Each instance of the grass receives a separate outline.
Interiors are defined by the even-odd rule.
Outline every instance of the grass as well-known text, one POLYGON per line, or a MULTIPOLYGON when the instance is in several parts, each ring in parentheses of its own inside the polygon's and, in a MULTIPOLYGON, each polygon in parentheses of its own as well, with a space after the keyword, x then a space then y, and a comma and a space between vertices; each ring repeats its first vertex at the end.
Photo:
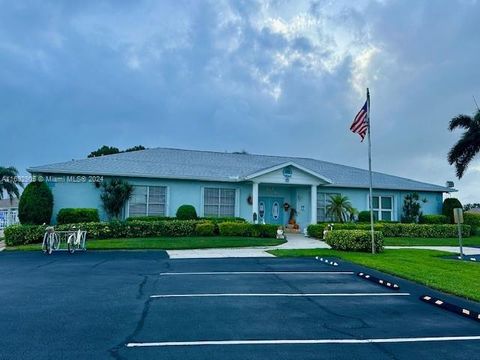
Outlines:
POLYGON ((462 262, 457 260, 441 258, 452 253, 429 250, 408 249, 388 250, 380 254, 373 255, 368 253, 344 252, 326 249, 282 250, 277 249, 269 251, 272 255, 283 257, 304 257, 323 256, 336 257, 387 273, 391 274, 449 293, 480 302, 480 265, 472 262, 462 262))
MULTIPOLYGON (((219 237, 181 237, 133 238, 123 238, 113 239, 87 240, 87 248, 91 250, 123 250, 146 249, 156 249, 168 250, 191 249, 218 248, 246 247, 257 246, 273 246, 282 244, 285 241, 271 238, 235 237, 219 237)), ((6 250, 40 250, 41 244, 29 244, 12 247, 7 247, 6 250)))
MULTIPOLYGON (((458 246, 459 244, 458 238, 413 238, 396 237, 392 238, 384 238, 384 242, 385 246, 458 246)), ((480 236, 471 236, 473 237, 463 238, 463 246, 480 246, 480 236)))

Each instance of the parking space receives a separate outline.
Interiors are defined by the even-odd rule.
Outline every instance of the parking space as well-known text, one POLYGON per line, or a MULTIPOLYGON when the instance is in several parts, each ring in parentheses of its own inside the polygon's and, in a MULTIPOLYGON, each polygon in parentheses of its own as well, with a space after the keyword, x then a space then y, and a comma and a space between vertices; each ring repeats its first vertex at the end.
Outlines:
POLYGON ((334 267, 314 259, 247 258, 243 259, 167 259, 164 252, 91 252, 70 257, 62 254, 49 257, 34 253, 0 255, 0 270, 7 274, 0 279, 0 293, 3 303, 0 312, 5 334, 0 338, 0 358, 53 358, 182 359, 264 359, 268 358, 291 359, 375 359, 396 358, 474 359, 480 356, 480 323, 419 301, 419 296, 428 293, 478 311, 478 304, 448 296, 409 282, 369 270, 374 275, 399 284, 400 290, 395 291, 358 277, 356 273, 367 269, 343 262, 334 267))

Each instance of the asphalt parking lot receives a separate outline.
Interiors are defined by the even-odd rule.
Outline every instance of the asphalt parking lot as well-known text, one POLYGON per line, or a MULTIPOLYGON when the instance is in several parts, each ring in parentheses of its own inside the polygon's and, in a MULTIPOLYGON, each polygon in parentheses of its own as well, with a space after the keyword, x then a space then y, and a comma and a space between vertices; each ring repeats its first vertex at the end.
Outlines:
POLYGON ((120 251, 116 252, 58 253, 48 256, 35 252, 0 253, 0 359, 7 359, 261 359, 474 359, 480 357, 480 323, 420 301, 420 295, 429 294, 476 311, 480 311, 480 305, 433 291, 425 287, 347 263, 332 266, 314 259, 256 258, 228 259, 169 259, 164 251, 120 251), (400 285, 400 290, 395 291, 358 277, 359 270, 400 285))

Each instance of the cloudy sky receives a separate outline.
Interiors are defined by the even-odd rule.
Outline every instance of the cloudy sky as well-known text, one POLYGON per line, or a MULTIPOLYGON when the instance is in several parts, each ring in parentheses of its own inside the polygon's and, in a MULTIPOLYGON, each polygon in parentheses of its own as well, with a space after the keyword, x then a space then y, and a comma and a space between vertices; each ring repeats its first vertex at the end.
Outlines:
MULTIPOLYGON (((455 179, 454 170, 446 161, 446 153, 461 133, 448 133, 448 121, 458 113, 474 114, 473 94, 480 100, 480 35, 478 31, 480 0, 446 0, 278 1, 202 1, 16 1, 0 0, 0 103, 1 145, 0 165, 15 166, 24 174, 28 166, 82 158, 103 144, 124 148, 139 144, 149 147, 168 147, 225 151, 245 150, 254 153, 310 157, 367 168, 367 146, 348 130, 353 117, 364 101, 366 86, 370 87, 372 96, 373 170, 440 184, 455 179)), ((461 200, 480 202, 480 159, 472 164, 463 181, 455 181, 461 200)))

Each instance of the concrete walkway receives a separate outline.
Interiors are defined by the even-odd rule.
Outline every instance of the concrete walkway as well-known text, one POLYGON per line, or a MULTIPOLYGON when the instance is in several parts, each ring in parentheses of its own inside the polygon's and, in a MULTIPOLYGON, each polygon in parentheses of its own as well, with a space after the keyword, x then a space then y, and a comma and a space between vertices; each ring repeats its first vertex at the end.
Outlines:
POLYGON ((6 245, 5 243, 6 242, 2 240, 1 242, 0 240, 0 252, 4 250, 6 245))
MULTIPOLYGON (((269 246, 242 248, 227 248, 205 249, 183 250, 176 250, 166 251, 171 258, 230 258, 253 257, 274 257, 266 251, 277 249, 313 249, 324 248, 328 249, 329 247, 325 242, 315 239, 306 237, 300 234, 289 234, 286 243, 278 246, 269 246)), ((386 246, 386 249, 422 249, 435 250, 455 253, 459 253, 459 248, 452 246, 386 246)), ((480 248, 464 247, 464 255, 473 255, 480 254, 480 248)))
POLYGON ((277 249, 303 249, 326 248, 330 248, 324 242, 316 239, 308 238, 299 234, 288 234, 287 242, 281 245, 277 246, 250 247, 248 248, 226 248, 186 250, 176 250, 166 251, 171 258, 223 258, 230 257, 234 258, 241 257, 274 257, 266 251, 277 249))

